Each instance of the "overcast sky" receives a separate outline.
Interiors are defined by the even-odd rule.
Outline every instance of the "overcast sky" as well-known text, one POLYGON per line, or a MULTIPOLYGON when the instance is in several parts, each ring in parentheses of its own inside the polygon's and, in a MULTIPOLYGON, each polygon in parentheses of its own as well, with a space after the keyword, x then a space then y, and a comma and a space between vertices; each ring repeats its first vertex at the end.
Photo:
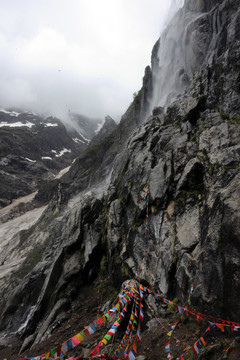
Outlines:
POLYGON ((108 114, 117 120, 123 114, 131 101, 133 93, 141 88, 143 74, 145 68, 150 62, 151 50, 163 27, 167 17, 171 1, 167 0, 0 0, 0 11, 1 15, 0 32, 0 108, 16 108, 51 113, 58 116, 64 116, 68 111, 77 112, 85 115, 103 117, 108 114))

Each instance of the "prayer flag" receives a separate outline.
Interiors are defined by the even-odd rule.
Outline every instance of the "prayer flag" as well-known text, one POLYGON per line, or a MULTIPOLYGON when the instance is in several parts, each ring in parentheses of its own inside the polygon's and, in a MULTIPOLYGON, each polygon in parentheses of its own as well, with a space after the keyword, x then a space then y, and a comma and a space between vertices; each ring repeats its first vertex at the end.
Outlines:
POLYGON ((224 325, 220 324, 216 324, 217 327, 221 329, 222 332, 224 332, 224 325))
POLYGON ((67 341, 68 350, 72 350, 74 346, 73 347, 73 343, 71 339, 67 341))
POLYGON ((53 354, 57 353, 57 347, 56 347, 52 349, 51 348, 50 356, 55 355, 53 354))
POLYGON ((194 347, 196 353, 199 354, 199 351, 197 345, 192 346, 194 347))
POLYGON ((66 342, 62 344, 62 350, 64 354, 67 353, 68 349, 67 343, 66 342))
POLYGON ((133 349, 137 354, 137 349, 135 341, 133 344, 133 349))
POLYGON ((85 335, 84 332, 81 332, 76 335, 77 339, 81 342, 85 339, 85 335))
POLYGON ((78 336, 75 336, 71 338, 73 343, 73 345, 74 347, 78 345, 80 342, 78 338, 76 337, 78 336))
POLYGON ((83 331, 85 335, 86 336, 90 336, 90 334, 88 330, 88 328, 85 328, 83 331))
POLYGON ((97 325, 101 325, 103 323, 102 318, 99 318, 97 321, 97 325))
POLYGON ((87 328, 87 329, 90 335, 92 335, 96 330, 95 326, 93 325, 92 325, 87 328))
POLYGON ((191 349, 193 353, 194 356, 197 356, 197 353, 193 345, 191 348, 191 349))
POLYGON ((62 346, 60 346, 62 345, 58 346, 57 351, 57 355, 60 356, 61 354, 62 346))
POLYGON ((128 355, 129 360, 135 360, 136 356, 136 354, 133 349, 132 349, 128 355))
POLYGON ((115 332, 115 330, 114 329, 110 329, 107 334, 111 336, 113 336, 115 332))
POLYGON ((107 341, 111 340, 111 335, 110 334, 106 334, 104 337, 104 339, 109 340, 107 341))

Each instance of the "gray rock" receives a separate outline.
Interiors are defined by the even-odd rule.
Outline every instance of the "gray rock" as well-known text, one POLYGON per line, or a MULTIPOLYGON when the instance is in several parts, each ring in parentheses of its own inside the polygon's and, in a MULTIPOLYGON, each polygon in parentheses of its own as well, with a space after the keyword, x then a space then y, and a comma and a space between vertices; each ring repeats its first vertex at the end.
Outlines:
MULTIPOLYGON (((43 323, 41 327, 38 332, 38 334, 35 340, 35 341, 39 341, 43 335, 47 330, 51 323, 52 324, 54 322, 57 317, 57 315, 61 313, 64 309, 65 310, 69 309, 69 301, 66 299, 61 299, 57 301, 57 302, 50 313, 47 318, 43 323)), ((23 349, 22 351, 24 351, 23 349)))
POLYGON ((190 189, 192 185, 200 183, 201 185, 203 173, 202 172, 202 165, 198 158, 192 158, 186 165, 181 175, 181 177, 177 185, 176 194, 177 197, 178 195, 180 190, 183 189, 190 189))
POLYGON ((121 201, 117 199, 112 202, 110 206, 109 213, 108 224, 107 233, 108 237, 110 240, 110 242, 117 243, 120 241, 122 235, 121 226, 119 226, 120 222, 121 222, 122 210, 121 201))
POLYGON ((152 112, 153 117, 154 116, 157 116, 163 114, 164 110, 164 108, 162 107, 155 107, 152 112))
POLYGON ((166 192, 169 186, 172 174, 171 161, 171 154, 170 152, 166 154, 166 159, 162 158, 160 159, 158 164, 155 166, 151 173, 151 175, 149 181, 150 186, 151 196, 154 199, 158 198, 159 200, 163 201, 166 195, 166 192))
POLYGON ((2 350, 7 347, 13 348, 14 347, 15 349, 19 348, 20 342, 17 336, 13 335, 8 335, 8 336, 0 338, 0 350, 2 350))
POLYGON ((109 115, 105 117, 105 121, 102 127, 96 136, 92 139, 91 143, 91 147, 93 145, 96 145, 104 139, 104 137, 108 136, 116 129, 117 125, 113 119, 109 116, 109 115))
POLYGON ((1 350, 7 347, 9 343, 9 342, 10 341, 5 338, 1 338, 0 341, 0 350, 1 350))
POLYGON ((25 351, 30 348, 33 343, 35 339, 35 338, 34 334, 31 335, 25 338, 23 343, 19 352, 19 354, 21 354, 25 351))
POLYGON ((153 319, 149 320, 146 324, 146 325, 150 331, 154 331, 154 327, 155 328, 159 325, 159 321, 158 323, 157 319, 153 319))

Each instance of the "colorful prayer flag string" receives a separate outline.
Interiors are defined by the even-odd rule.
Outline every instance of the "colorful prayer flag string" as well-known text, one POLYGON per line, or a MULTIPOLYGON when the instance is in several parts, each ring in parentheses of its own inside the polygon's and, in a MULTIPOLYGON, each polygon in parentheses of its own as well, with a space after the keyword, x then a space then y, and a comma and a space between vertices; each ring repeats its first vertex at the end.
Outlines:
MULTIPOLYGON (((117 359, 123 350, 126 360, 135 360, 138 352, 139 345, 141 341, 141 325, 144 319, 144 314, 143 309, 145 303, 154 314, 154 312, 147 300, 148 294, 153 294, 156 299, 161 299, 163 303, 174 305, 181 316, 185 317, 192 316, 197 317, 197 320, 204 320, 208 321, 208 326, 204 333, 198 338, 193 345, 185 347, 184 352, 175 360, 182 360, 187 359, 190 355, 193 357, 198 357, 203 347, 206 347, 208 343, 207 337, 207 333, 216 330, 232 333, 240 330, 240 324, 235 322, 219 319, 192 311, 187 307, 182 307, 167 299, 155 293, 142 285, 134 279, 124 282, 121 290, 115 303, 99 318, 93 322, 87 327, 60 345, 55 347, 41 355, 36 357, 25 357, 25 360, 42 360, 61 359, 66 358, 67 352, 74 348, 79 344, 88 336, 90 336, 96 332, 96 328, 110 319, 119 312, 117 319, 112 324, 110 328, 102 339, 92 352, 89 357, 70 358, 67 360, 94 359, 117 359), (125 317, 131 306, 131 310, 130 319, 124 336, 114 355, 110 356, 106 354, 99 354, 103 348, 110 341, 117 331, 121 322, 125 317)), ((167 331, 168 341, 165 346, 165 349, 168 359, 172 359, 170 347, 170 342, 178 322, 172 325, 170 330, 167 331)), ((225 357, 227 356, 231 348, 232 344, 225 350, 225 357)), ((192 286, 187 302, 188 304, 193 292, 192 286)))

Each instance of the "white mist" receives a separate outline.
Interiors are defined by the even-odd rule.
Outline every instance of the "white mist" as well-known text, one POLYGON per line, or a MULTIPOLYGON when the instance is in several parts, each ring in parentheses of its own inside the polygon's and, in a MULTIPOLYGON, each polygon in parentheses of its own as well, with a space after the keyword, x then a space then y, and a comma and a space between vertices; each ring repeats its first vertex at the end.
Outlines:
POLYGON ((193 75, 199 64, 199 51, 195 48, 196 38, 198 36, 194 24, 197 18, 203 14, 186 10, 184 6, 184 0, 173 0, 169 14, 169 21, 166 28, 162 33, 160 39, 160 43, 157 55, 157 62, 155 58, 152 69, 153 81, 153 94, 150 109, 151 110, 155 107, 160 106, 165 107, 171 104, 179 95, 183 94, 192 79, 193 75))

